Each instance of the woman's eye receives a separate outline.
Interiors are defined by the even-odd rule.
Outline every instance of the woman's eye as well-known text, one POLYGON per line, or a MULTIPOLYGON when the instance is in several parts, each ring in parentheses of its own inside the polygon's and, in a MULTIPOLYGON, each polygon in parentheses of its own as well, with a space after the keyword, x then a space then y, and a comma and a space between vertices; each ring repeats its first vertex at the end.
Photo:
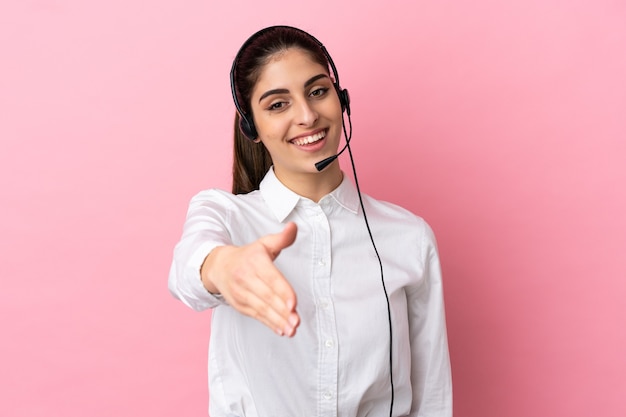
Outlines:
POLYGON ((319 88, 314 90, 309 94, 314 97, 319 97, 324 95, 328 90, 328 88, 319 88))
POLYGON ((286 102, 274 102, 276 103, 272 103, 268 108, 268 110, 278 110, 282 108, 286 105, 286 102))

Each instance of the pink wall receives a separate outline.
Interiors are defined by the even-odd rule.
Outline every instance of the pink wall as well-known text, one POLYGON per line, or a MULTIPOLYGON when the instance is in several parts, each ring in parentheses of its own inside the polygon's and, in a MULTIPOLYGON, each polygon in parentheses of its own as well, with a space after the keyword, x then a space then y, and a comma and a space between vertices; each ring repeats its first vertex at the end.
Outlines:
POLYGON ((243 7, 242 2, 111 0, 103 3, 72 0, 33 0, 0 3, 0 278, 1 361, 0 416, 206 416, 206 354, 210 315, 191 312, 168 296, 166 280, 173 245, 179 236, 187 203, 193 192, 212 186, 229 188, 230 134, 233 110, 227 78, 231 61, 240 43, 257 28, 278 22, 302 26, 323 40, 333 55, 353 99, 354 149, 363 188, 374 196, 399 203, 426 217, 437 233, 442 255, 455 387, 456 417, 626 416, 626 256, 626 52, 626 7, 623 1, 493 0, 427 2, 322 1, 305 5, 272 0, 243 7))

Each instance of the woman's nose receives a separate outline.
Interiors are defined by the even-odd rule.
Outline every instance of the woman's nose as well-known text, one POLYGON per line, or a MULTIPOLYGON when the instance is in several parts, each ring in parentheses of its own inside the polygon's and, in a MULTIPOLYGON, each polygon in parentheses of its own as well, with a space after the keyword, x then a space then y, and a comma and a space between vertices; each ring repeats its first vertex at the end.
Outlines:
POLYGON ((297 121, 299 125, 306 126, 313 126, 319 118, 319 114, 318 113, 308 100, 302 100, 298 107, 297 121))

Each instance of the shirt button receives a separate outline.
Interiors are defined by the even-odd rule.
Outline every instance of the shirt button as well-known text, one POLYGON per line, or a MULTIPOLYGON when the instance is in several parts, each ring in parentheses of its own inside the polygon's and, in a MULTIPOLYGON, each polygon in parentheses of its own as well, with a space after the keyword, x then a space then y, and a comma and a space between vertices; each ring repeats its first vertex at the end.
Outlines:
POLYGON ((330 392, 326 392, 323 394, 323 398, 327 400, 330 400, 332 397, 332 393, 330 392))
POLYGON ((325 346, 328 348, 332 348, 334 345, 334 344, 333 340, 328 340, 325 342, 325 346))
POLYGON ((324 266, 326 264, 325 260, 320 258, 318 262, 318 263, 320 266, 324 266))

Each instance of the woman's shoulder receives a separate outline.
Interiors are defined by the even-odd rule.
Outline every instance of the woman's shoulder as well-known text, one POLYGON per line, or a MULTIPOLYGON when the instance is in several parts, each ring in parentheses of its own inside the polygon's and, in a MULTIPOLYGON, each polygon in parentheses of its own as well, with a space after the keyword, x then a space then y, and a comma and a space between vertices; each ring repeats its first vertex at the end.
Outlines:
MULTIPOLYGON (((382 220, 388 226, 395 226, 405 232, 411 230, 418 233, 420 236, 434 239, 434 234, 429 224, 423 217, 404 207, 392 202, 376 199, 370 196, 365 195, 366 207, 366 214, 370 216, 369 209, 375 215, 377 219, 382 220)), ((402 234, 407 236, 407 233, 402 234)))
POLYGON ((423 218, 412 211, 398 204, 383 200, 377 199, 368 195, 363 195, 368 205, 372 207, 372 209, 381 214, 397 219, 403 219, 407 221, 421 223, 426 221, 423 218))

